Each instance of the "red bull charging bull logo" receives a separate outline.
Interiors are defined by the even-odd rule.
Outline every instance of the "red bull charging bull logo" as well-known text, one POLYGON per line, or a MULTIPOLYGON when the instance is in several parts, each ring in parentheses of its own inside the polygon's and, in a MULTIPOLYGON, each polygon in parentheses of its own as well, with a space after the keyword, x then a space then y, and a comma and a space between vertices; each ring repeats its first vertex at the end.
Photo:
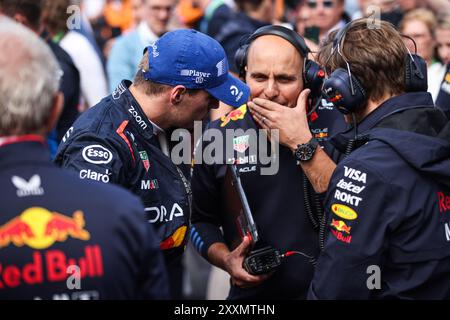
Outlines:
POLYGON ((231 121, 235 121, 244 119, 244 117, 247 112, 247 105, 243 105, 237 109, 232 111, 225 116, 224 115, 221 119, 222 122, 220 126, 223 127, 224 127, 231 121))
POLYGON ((347 225, 344 221, 332 219, 332 221, 331 226, 335 228, 338 231, 343 232, 349 234, 350 234, 351 230, 351 227, 347 225))
POLYGON ((85 241, 90 240, 90 235, 88 231, 84 229, 85 223, 82 210, 74 212, 72 218, 40 207, 33 207, 24 211, 20 216, 13 219, 0 227, 0 249, 12 245, 19 247, 26 245, 34 249, 45 249, 53 245, 56 241, 61 242, 67 241, 68 237, 85 241))

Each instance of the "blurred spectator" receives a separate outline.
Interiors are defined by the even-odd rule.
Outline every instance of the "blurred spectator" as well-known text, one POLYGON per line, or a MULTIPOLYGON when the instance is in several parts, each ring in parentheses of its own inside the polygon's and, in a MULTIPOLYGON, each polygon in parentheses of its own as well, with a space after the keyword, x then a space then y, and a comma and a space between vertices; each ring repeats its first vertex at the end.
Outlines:
POLYGON ((230 69, 233 73, 238 74, 238 70, 235 65, 234 58, 236 52, 244 38, 252 33, 261 26, 271 24, 274 18, 274 0, 236 0, 235 2, 238 10, 222 28, 215 38, 224 48, 226 53, 230 69))
POLYGON ((369 5, 371 5, 373 1, 369 0, 357 0, 358 8, 351 16, 351 19, 354 20, 365 17, 366 15, 366 11, 369 5))
POLYGON ((443 79, 441 84, 439 93, 436 101, 436 105, 442 109, 450 120, 450 12, 439 17, 437 27, 435 31, 435 36, 437 44, 437 49, 440 60, 446 65, 446 72, 443 79))
POLYGON ((83 0, 82 2, 82 6, 85 13, 88 19, 91 21, 98 18, 102 16, 104 5, 105 7, 106 0, 83 0))
POLYGON ((131 0, 107 0, 103 10, 103 15, 108 25, 112 27, 119 28, 123 32, 133 27, 134 18, 133 15, 133 5, 131 0))
MULTIPOLYGON (((62 138, 66 132, 79 115, 78 108, 80 96, 80 75, 70 56, 57 44, 52 41, 47 36, 46 41, 56 58, 63 73, 59 89, 63 93, 64 99, 63 110, 54 130, 50 134, 48 140, 51 156, 55 155, 57 147, 62 138)), ((42 8, 41 1, 31 0, 0 0, 3 13, 9 16, 30 29, 37 34, 41 34, 42 28, 40 21, 42 8)))
POLYGON ((179 16, 181 23, 185 25, 186 27, 194 29, 198 29, 198 24, 200 20, 203 16, 203 11, 195 0, 180 0, 176 8, 177 14, 179 16))
POLYGON ((114 90, 123 79, 133 79, 142 56, 143 51, 145 47, 151 44, 167 31, 169 22, 172 17, 176 0, 143 0, 142 17, 142 21, 135 30, 125 35, 118 38, 113 45, 107 63, 107 69, 110 93, 114 90))
POLYGON ((133 26, 137 26, 140 24, 144 17, 143 14, 143 0, 132 0, 132 4, 133 22, 133 26))
POLYGON ((317 32, 316 36, 308 37, 309 39, 317 42, 318 40, 318 34, 319 30, 318 28, 314 26, 314 23, 312 13, 312 9, 303 2, 298 6, 297 11, 297 13, 295 19, 295 28, 298 33, 303 37, 307 37, 306 34, 308 33, 307 30, 314 27, 317 31, 317 32))
POLYGON ((399 0, 397 1, 402 11, 406 13, 407 12, 415 9, 418 8, 419 5, 418 0, 399 0))
POLYGON ((439 17, 437 26, 435 30, 435 40, 436 38, 438 56, 442 63, 446 65, 450 63, 450 11, 446 14, 442 15, 439 17))
MULTIPOLYGON (((389 22, 396 26, 398 26, 401 21, 403 18, 404 12, 411 9, 402 9, 402 8, 398 3, 398 2, 390 0, 375 0, 372 4, 380 7, 381 15, 381 19, 389 22)), ((409 8, 411 6, 405 6, 405 8, 409 8)))
POLYGON ((322 42, 328 35, 333 30, 342 28, 350 20, 344 11, 344 0, 306 0, 306 6, 308 6, 311 12, 311 16, 313 17, 313 24, 319 28, 319 41, 322 42))
MULTIPOLYGON (((417 46, 417 53, 427 62, 428 70, 428 90, 432 95, 434 101, 436 101, 440 86, 446 70, 445 66, 438 62, 434 55, 435 54, 436 42, 434 38, 434 32, 437 22, 433 12, 426 9, 417 9, 407 13, 404 17, 400 24, 400 32, 409 37, 413 38, 417 46)), ((405 42, 411 52, 415 50, 414 45, 411 40, 405 38, 405 42)))
POLYGON ((71 0, 71 4, 77 6, 80 10, 80 26, 76 28, 70 30, 78 32, 81 34, 86 37, 86 38, 95 50, 98 56, 102 63, 103 68, 105 62, 103 53, 98 44, 94 30, 85 12, 84 7, 81 0, 71 0))
POLYGON ((319 41, 319 37, 320 29, 314 25, 314 20, 312 14, 312 9, 304 3, 300 3, 297 9, 297 13, 295 19, 294 29, 303 37, 306 43, 313 53, 314 52, 318 51, 319 47, 318 45, 319 41))
POLYGON ((68 18, 67 9, 71 4, 71 0, 44 0, 42 20, 46 29, 55 41, 70 55, 80 73, 81 81, 81 90, 83 101, 81 109, 84 110, 88 107, 92 106, 107 94, 107 84, 102 63, 96 51, 87 38, 78 32, 72 30, 68 30, 67 25, 68 18))
MULTIPOLYGON (((105 48, 106 46, 110 47, 108 43, 110 40, 121 35, 122 33, 120 26, 112 26, 108 24, 105 17, 104 12, 106 5, 106 0, 81 0, 81 7, 85 17, 86 17, 92 27, 92 33, 98 46, 102 56, 103 63, 105 63, 107 55, 105 48)), ((134 11, 134 2, 133 0, 132 5, 134 11)), ((136 0, 140 3, 141 0, 136 0)))
POLYGON ((381 11, 381 19, 390 22, 398 27, 405 14, 413 10, 420 8, 425 8, 431 10, 436 14, 440 12, 450 12, 450 1, 446 0, 402 0, 398 1, 388 0, 373 0, 372 4, 380 7, 381 11))
POLYGON ((215 38, 220 31, 223 26, 233 15, 233 11, 230 7, 225 0, 194 0, 198 7, 202 9, 203 15, 199 23, 199 30, 204 33, 209 35, 214 38, 215 38))

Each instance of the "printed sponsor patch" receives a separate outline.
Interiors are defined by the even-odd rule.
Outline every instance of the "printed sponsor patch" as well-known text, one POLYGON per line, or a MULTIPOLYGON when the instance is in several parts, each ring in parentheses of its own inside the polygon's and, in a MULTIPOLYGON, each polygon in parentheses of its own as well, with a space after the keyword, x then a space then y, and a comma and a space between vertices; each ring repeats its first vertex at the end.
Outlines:
POLYGON ((247 112, 247 105, 243 105, 240 107, 232 111, 227 115, 222 117, 221 120, 222 122, 220 126, 223 127, 224 127, 232 121, 242 120, 247 112))
POLYGON ((357 219, 358 215, 353 209, 347 206, 340 204, 332 204, 331 208, 333 213, 339 217, 346 220, 353 220, 357 219))
POLYGON ((86 161, 93 164, 107 164, 111 162, 113 158, 113 155, 111 151, 110 151, 106 148, 100 145, 92 145, 85 147, 82 152, 82 155, 85 161, 86 161))

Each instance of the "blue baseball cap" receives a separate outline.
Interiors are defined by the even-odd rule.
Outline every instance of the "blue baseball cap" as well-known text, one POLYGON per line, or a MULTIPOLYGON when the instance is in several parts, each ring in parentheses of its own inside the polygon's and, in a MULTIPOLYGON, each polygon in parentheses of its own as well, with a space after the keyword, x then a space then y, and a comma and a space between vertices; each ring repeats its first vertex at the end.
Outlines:
POLYGON ((154 43, 146 48, 149 53, 149 71, 143 71, 144 79, 171 86, 182 85, 189 89, 200 89, 205 90, 217 99, 233 107, 239 107, 247 102, 249 98, 250 90, 246 84, 229 74, 229 68, 227 58, 224 50, 220 44, 212 38, 204 34, 191 29, 181 29, 166 33, 154 43))

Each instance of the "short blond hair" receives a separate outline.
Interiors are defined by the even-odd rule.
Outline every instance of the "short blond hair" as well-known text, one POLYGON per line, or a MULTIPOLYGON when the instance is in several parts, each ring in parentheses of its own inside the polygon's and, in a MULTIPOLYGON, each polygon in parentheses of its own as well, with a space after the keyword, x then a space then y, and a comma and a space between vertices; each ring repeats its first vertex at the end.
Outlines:
POLYGON ((434 31, 436 28, 437 24, 437 20, 435 14, 431 11, 427 9, 421 8, 420 9, 416 9, 409 12, 405 15, 400 23, 399 27, 400 31, 403 31, 407 23, 413 21, 420 21, 424 23, 429 31, 431 35, 434 35, 434 31))

